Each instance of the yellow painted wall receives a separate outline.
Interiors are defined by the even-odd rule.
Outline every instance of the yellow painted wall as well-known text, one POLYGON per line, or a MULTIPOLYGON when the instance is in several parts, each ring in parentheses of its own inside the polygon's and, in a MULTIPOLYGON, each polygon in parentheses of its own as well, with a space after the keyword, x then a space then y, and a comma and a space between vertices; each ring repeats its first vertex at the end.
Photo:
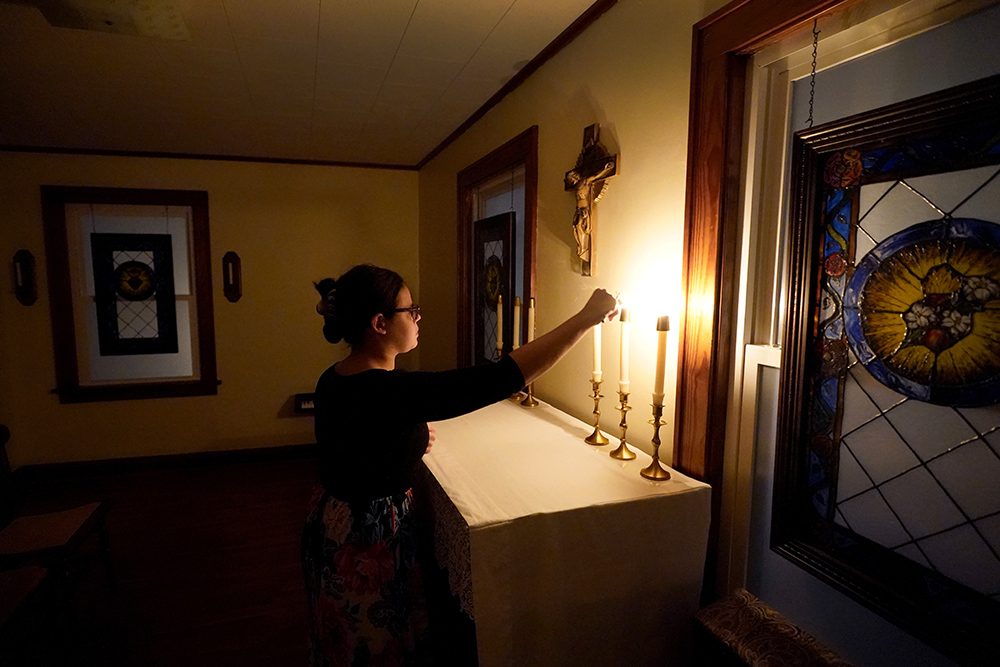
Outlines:
MULTIPOLYGON (((622 0, 420 171, 420 257, 425 314, 422 323, 422 364, 429 368, 448 367, 456 362, 456 173, 534 124, 539 126, 539 165, 537 251, 537 332, 544 333, 581 307, 596 286, 620 292, 633 308, 630 372, 632 387, 629 440, 650 452, 652 429, 648 424, 656 356, 655 317, 666 313, 676 323, 681 309, 681 276, 692 26, 725 2, 675 2, 622 0), (563 178, 581 151, 584 128, 596 122, 601 124, 601 141, 611 153, 620 153, 620 169, 597 208, 596 275, 584 278, 574 268, 575 242, 571 231, 575 198, 563 188, 563 178)), ((590 420, 594 402, 589 398, 592 344, 589 335, 565 359, 535 384, 538 396, 581 419, 590 420)), ((619 326, 604 325, 602 427, 617 436, 619 413, 615 412, 618 372, 619 326)), ((661 431, 663 459, 670 461, 677 360, 676 330, 668 338, 666 397, 668 427, 661 431)))
MULTIPOLYGON (((340 273, 358 262, 371 262, 396 268, 419 295, 417 173, 409 171, 194 160, 29 154, 0 152, 0 254, 8 266, 15 251, 25 247, 35 255, 38 267, 39 301, 28 308, 17 303, 8 276, 0 293, 0 421, 10 426, 13 436, 8 448, 13 466, 31 464, 261 447, 312 442, 312 418, 291 415, 291 395, 313 389, 318 375, 344 351, 323 341, 312 281, 340 273), (39 189, 40 184, 202 190, 208 191, 219 394, 212 396, 61 405, 54 394, 55 376, 39 189), (227 302, 221 290, 221 257, 231 249, 242 257, 244 297, 236 303, 227 302)), ((412 354, 401 366, 415 366, 416 354, 412 354)))

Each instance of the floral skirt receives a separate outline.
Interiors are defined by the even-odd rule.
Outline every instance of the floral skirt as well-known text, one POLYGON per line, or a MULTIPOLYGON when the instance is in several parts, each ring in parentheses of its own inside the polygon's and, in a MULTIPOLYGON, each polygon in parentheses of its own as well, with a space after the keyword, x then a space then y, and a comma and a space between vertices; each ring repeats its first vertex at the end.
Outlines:
POLYGON ((311 501, 302 540, 302 554, 310 621, 309 664, 315 667, 391 667, 429 664, 428 624, 420 570, 417 561, 415 529, 413 525, 411 492, 371 501, 348 503, 330 495, 318 486, 311 501))

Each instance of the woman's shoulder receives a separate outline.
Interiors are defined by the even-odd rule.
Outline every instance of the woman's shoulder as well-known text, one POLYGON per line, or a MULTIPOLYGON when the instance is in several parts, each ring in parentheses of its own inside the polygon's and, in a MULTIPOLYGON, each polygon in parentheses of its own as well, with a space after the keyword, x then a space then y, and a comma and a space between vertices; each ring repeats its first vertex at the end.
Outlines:
POLYGON ((394 375, 397 371, 389 371, 382 369, 367 369, 352 373, 342 373, 338 368, 339 362, 332 365, 322 373, 319 379, 318 385, 338 385, 384 381, 394 375))

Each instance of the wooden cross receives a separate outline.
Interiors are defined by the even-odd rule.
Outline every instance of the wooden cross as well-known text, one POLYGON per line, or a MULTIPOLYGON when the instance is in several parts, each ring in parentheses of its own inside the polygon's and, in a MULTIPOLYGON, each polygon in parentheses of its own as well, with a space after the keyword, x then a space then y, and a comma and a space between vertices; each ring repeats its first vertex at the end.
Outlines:
POLYGON ((564 183, 566 191, 573 190, 576 197, 576 207, 573 223, 573 231, 577 246, 577 255, 582 262, 581 273, 587 276, 593 275, 595 229, 593 205, 602 197, 607 188, 607 179, 616 175, 618 167, 618 155, 609 155, 599 141, 600 126, 596 123, 584 129, 583 149, 577 159, 576 166, 565 174, 564 183))

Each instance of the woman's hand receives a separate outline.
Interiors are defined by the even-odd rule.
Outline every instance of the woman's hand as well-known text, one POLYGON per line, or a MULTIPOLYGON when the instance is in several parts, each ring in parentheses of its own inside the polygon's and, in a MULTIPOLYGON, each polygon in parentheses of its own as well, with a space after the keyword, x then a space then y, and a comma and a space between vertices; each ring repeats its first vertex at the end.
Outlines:
POLYGON ((436 429, 433 424, 427 423, 428 433, 428 442, 425 454, 430 452, 433 445, 436 439, 436 429))
POLYGON ((593 293, 581 312, 596 325, 611 320, 618 315, 620 305, 617 298, 602 288, 598 288, 593 293))

